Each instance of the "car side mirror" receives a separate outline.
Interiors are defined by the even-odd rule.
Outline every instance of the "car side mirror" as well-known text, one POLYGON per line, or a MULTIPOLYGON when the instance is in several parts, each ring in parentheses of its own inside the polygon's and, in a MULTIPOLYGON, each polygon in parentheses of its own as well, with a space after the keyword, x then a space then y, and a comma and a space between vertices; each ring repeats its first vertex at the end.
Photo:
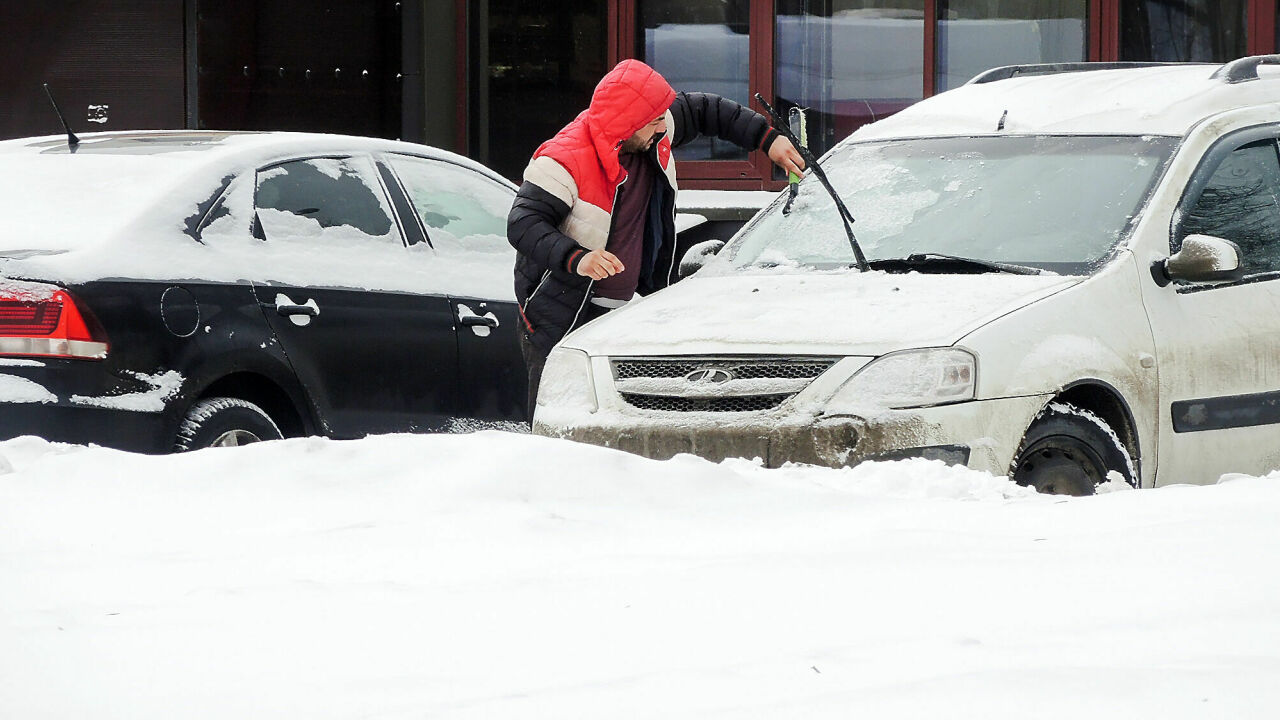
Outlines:
POLYGON ((700 242, 690 246, 683 256, 679 268, 679 277, 686 278, 693 274, 707 264, 718 251, 724 247, 725 241, 713 239, 700 242))
POLYGON ((1239 279, 1242 275, 1240 264, 1241 253, 1237 244, 1228 240, 1208 235, 1192 234, 1183 239, 1181 250, 1170 257, 1153 264, 1152 271, 1156 283, 1162 287, 1173 281, 1200 282, 1215 282, 1239 279))

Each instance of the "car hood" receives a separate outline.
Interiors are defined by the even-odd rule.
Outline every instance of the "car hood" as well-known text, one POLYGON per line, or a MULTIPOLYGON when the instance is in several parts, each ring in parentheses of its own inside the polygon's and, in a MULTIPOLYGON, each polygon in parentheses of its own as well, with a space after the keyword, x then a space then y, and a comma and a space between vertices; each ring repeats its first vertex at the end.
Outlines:
POLYGON ((908 348, 950 346, 973 330, 992 320, 1080 282, 1083 278, 1052 275, 1028 276, 1000 274, 960 275, 835 272, 772 271, 755 274, 697 276, 627 306, 581 328, 564 340, 564 344, 597 355, 670 355, 763 353, 853 355, 874 356, 908 348))

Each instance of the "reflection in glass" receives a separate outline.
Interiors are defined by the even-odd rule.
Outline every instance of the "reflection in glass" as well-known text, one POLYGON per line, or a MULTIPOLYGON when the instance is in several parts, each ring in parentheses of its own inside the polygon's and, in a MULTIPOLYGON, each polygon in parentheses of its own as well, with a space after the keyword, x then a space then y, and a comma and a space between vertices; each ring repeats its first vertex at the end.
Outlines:
POLYGON ((1125 0, 1121 5, 1121 59, 1136 61, 1178 61, 1223 62, 1246 55, 1246 0, 1125 0))
POLYGON ((470 59, 469 155, 509 178, 519 178, 535 149, 587 107, 594 87, 606 70, 605 0, 482 0, 467 3, 470 59))
POLYGON ((794 106, 808 107, 808 144, 819 155, 855 129, 904 108, 923 97, 923 0, 777 0, 775 92, 780 113, 794 106))
POLYGON ((483 298, 509 298, 511 291, 510 270, 515 260, 515 251, 506 238, 506 217, 514 200, 512 190, 474 171, 452 163, 393 154, 388 160, 426 230, 430 244, 418 243, 411 246, 407 268, 425 271, 430 275, 430 287, 458 297, 483 298))
MULTIPOLYGON (((750 106, 749 83, 750 37, 748 33, 750 0, 638 0, 640 42, 643 52, 642 59, 664 76, 676 91, 715 93, 746 106, 750 106)), ((746 159, 746 152, 729 141, 704 137, 679 148, 675 156, 683 160, 703 160, 746 159)))
POLYGON ((507 215, 512 205, 511 191, 471 170, 449 163, 396 155, 389 160, 429 235, 430 242, 437 250, 488 251, 494 246, 505 253, 511 249, 506 238, 507 215))
POLYGON ((1014 64, 1073 62, 1086 60, 1086 30, 1087 0, 1035 0, 1015 3, 984 0, 938 0, 936 92, 941 92, 961 85, 988 68, 1014 64))
POLYGON ((1225 158, 1210 177, 1200 196, 1183 221, 1181 236, 1201 234, 1223 238, 1236 243, 1240 247, 1242 266, 1248 274, 1280 269, 1280 174, 1275 141, 1268 139, 1238 148, 1225 158))

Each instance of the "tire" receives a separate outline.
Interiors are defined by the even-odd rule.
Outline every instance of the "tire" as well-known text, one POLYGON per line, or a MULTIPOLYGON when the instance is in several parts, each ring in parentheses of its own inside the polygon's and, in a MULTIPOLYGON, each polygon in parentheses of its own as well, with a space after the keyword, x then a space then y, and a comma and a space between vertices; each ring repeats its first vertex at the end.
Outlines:
POLYGON ((174 447, 174 452, 182 452, 210 447, 221 447, 236 446, 260 441, 280 439, 284 436, 267 413, 255 404, 236 398, 216 397, 199 400, 192 406, 181 424, 174 447))
POLYGON ((1032 422, 1015 457, 1011 476, 1017 484, 1032 487, 1041 493, 1083 496, 1094 494, 1098 485, 1107 482, 1110 473, 1115 472, 1130 485, 1136 487, 1132 460, 1113 430, 1095 414, 1066 403, 1051 403, 1032 422))

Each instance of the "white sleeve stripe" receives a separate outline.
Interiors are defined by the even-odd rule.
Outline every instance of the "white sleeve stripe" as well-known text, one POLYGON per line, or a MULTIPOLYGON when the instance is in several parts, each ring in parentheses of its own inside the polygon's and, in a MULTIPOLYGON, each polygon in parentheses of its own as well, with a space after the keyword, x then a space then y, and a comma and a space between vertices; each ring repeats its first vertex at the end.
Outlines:
POLYGON ((577 189, 575 181, 568 171, 559 163, 547 156, 539 156, 529 163, 524 172, 524 179, 534 184, 553 195, 572 208, 577 197, 577 189))

